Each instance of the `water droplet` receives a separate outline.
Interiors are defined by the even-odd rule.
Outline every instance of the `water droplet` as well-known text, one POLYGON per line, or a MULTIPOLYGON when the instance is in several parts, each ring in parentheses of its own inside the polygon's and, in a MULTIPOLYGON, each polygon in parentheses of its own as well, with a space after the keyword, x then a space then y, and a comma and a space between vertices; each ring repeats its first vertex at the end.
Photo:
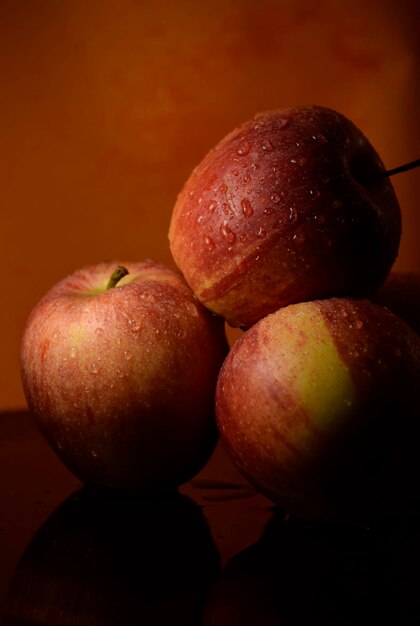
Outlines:
POLYGON ((304 166, 307 162, 307 158, 303 157, 299 158, 297 162, 299 166, 304 166))
POLYGON ((239 241, 244 242, 248 240, 248 235, 245 233, 244 233, 239 236, 239 241))
POLYGON ((262 142, 262 150, 265 152, 269 152, 273 151, 273 145, 270 140, 266 139, 262 142))
POLYGON ((98 366, 96 362, 94 362, 91 367, 91 371, 93 374, 97 374, 98 372, 98 366))
POLYGON ((214 201, 211 201, 208 207, 208 212, 209 210, 210 214, 213 214, 217 206, 217 202, 213 200, 214 201))
POLYGON ((243 213, 246 217, 249 217, 253 215, 254 211, 251 203, 249 199, 245 198, 244 197, 241 201, 241 205, 243 213))
POLYGON ((249 143, 247 142, 243 142, 237 150, 237 154, 240 156, 245 156, 249 154, 251 147, 249 143))
POLYGON ((98 336, 103 336, 104 332, 104 329, 100 327, 98 327, 97 329, 96 327, 95 334, 98 336))
POLYGON ((201 224, 204 218, 204 216, 203 215, 199 215, 197 218, 196 222, 199 224, 201 224))
POLYGON ((233 173, 234 176, 239 176, 239 172, 240 173, 238 169, 234 169, 232 173, 233 173))
POLYGON ((195 195, 195 191, 194 190, 190 190, 189 195, 191 198, 195 195))
POLYGON ((320 196, 320 192, 319 190, 315 190, 311 189, 309 191, 309 195, 310 195, 312 199, 316 199, 320 196))
POLYGON ((259 180, 259 184, 262 185, 265 183, 265 179, 264 178, 260 178, 259 180))
POLYGON ((296 159, 291 159, 290 162, 294 164, 296 164, 297 160, 296 162, 296 159))
POLYGON ((324 134, 320 133, 317 135, 317 139, 321 144, 325 144, 329 142, 328 141, 324 134))
POLYGON ((277 126, 279 129, 283 129, 284 128, 288 125, 289 121, 290 120, 283 118, 279 118, 277 122, 277 126))
POLYGON ((301 244, 305 242, 305 237, 303 233, 296 233, 293 235, 293 239, 296 243, 301 244))
POLYGON ((119 378, 123 378, 124 376, 124 375, 121 369, 119 368, 117 368, 116 373, 117 373, 117 377, 119 378))
POLYGON ((74 346, 72 346, 70 350, 69 356, 74 359, 76 357, 77 351, 76 347, 74 346))
POLYGON ((354 323, 354 328, 358 330, 362 329, 363 327, 363 322, 360 320, 356 320, 354 323))
POLYGON ((297 221, 298 215, 296 207, 292 206, 290 207, 289 208, 289 218, 290 222, 294 223, 297 221))
POLYGON ((251 178, 252 177, 248 174, 247 174, 245 175, 244 176, 244 182, 250 182, 251 178))
POLYGON ((274 192, 271 196, 271 201, 276 204, 280 202, 281 199, 279 194, 275 193, 274 192))
POLYGON ((236 239, 236 235, 229 226, 227 222, 225 222, 221 225, 220 230, 221 233, 228 243, 234 243, 236 239))
POLYGON ((207 235, 205 235, 204 238, 204 242, 208 250, 211 251, 215 249, 215 244, 213 240, 207 235))
POLYGON ((222 209, 225 214, 225 215, 229 215, 229 205, 226 203, 222 203, 222 209))
POLYGON ((97 458, 98 455, 96 451, 95 450, 91 450, 91 453, 92 457, 97 458))
POLYGON ((321 225, 325 224, 325 217, 322 215, 314 215, 314 220, 318 222, 317 223, 321 225))
POLYGON ((127 359, 127 361, 132 359, 132 354, 130 352, 126 351, 124 351, 124 357, 126 361, 127 359))
POLYGON ((227 189, 227 185, 224 183, 222 183, 219 188, 220 192, 222 193, 226 193, 228 188, 227 189))
POLYGON ((269 215, 274 213, 274 211, 272 207, 266 207, 263 211, 265 215, 269 215))
POLYGON ((257 236, 259 237, 261 237, 265 236, 266 232, 262 227, 259 227, 258 231, 257 232, 257 236))
MULTIPOLYGON (((133 333, 137 333, 140 329, 141 325, 139 321, 133 319, 129 319, 128 318, 127 323, 130 329, 133 333)), ((152 295, 153 300, 150 300, 150 298, 145 298, 145 296, 143 293, 142 297, 152 302, 153 303, 155 299, 152 295)))

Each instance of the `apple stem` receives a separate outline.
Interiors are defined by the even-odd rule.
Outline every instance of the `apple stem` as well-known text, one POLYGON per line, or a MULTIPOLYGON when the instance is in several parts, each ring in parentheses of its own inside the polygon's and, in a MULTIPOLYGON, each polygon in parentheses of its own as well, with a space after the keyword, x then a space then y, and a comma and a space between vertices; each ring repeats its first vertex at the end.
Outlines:
POLYGON ((392 169, 391 170, 387 170, 378 174, 375 178, 381 178, 393 176, 393 175, 410 170, 420 166, 420 159, 416 159, 416 160, 410 162, 392 169))
POLYGON ((122 266, 117 266, 117 267, 112 274, 110 278, 106 287, 106 290, 108 290, 115 287, 120 280, 129 273, 128 269, 126 267, 122 266))

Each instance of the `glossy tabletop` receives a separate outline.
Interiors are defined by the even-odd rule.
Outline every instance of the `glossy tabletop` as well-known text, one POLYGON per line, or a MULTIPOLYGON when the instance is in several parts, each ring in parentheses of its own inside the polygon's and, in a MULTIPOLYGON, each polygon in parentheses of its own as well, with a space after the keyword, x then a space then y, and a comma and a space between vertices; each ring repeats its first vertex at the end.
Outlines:
POLYGON ((399 625, 420 625, 420 534, 417 523, 379 527, 312 526, 289 518, 249 486, 232 465, 221 443, 204 469, 176 493, 144 498, 87 488, 71 475, 48 447, 28 412, 0 413, 0 613, 3 625, 158 625, 162 624, 205 625, 344 625, 379 624, 386 620, 399 625))

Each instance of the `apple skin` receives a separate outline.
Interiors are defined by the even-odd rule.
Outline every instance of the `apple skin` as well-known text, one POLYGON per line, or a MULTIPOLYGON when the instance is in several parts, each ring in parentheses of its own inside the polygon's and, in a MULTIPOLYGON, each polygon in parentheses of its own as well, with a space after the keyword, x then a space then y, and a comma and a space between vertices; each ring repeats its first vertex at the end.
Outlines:
POLYGON ((392 271, 382 286, 374 295, 372 299, 375 302, 387 308, 400 317, 414 329, 420 335, 420 275, 412 273, 408 273, 392 271))
POLYGON ((220 372, 216 392, 216 415, 221 436, 236 466, 255 487, 287 512, 309 520, 353 521, 362 523, 415 514, 419 504, 420 460, 417 447, 420 433, 420 406, 417 398, 420 385, 420 337, 405 323, 386 309, 369 301, 346 298, 334 298, 292 305, 266 317, 245 333, 232 349, 220 372))
POLYGON ((82 268, 58 283, 40 301, 28 318, 21 345, 21 368, 23 385, 28 404, 41 430, 64 463, 82 481, 115 488, 141 490, 170 489, 190 479, 207 461, 217 440, 214 412, 214 394, 218 372, 228 349, 223 323, 201 306, 179 273, 153 262, 124 263, 129 272, 114 288, 105 290, 109 278, 119 262, 107 262, 82 268))
POLYGON ((386 169, 370 143, 351 121, 335 111, 317 106, 305 106, 262 113, 236 128, 211 150, 194 170, 181 191, 174 206, 169 232, 169 240, 173 258, 200 301, 212 311, 222 316, 233 326, 249 327, 268 314, 291 303, 335 296, 369 297, 385 279, 397 255, 401 234, 401 211, 391 183, 386 177, 374 178, 386 169))

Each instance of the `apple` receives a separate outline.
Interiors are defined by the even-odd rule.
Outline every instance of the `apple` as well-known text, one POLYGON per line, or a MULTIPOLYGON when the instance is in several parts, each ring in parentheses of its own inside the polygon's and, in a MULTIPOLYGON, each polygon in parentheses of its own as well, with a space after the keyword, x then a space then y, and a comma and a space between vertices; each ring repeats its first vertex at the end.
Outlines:
POLYGON ((222 316, 233 326, 249 327, 268 314, 291 303, 335 296, 369 297, 385 279, 397 255, 401 233, 401 211, 391 183, 384 174, 385 168, 376 151, 358 128, 344 116, 332 110, 317 106, 301 106, 262 113, 236 128, 209 152, 187 180, 176 201, 170 223, 169 238, 173 258, 200 301, 212 311, 222 316))
POLYGON ((149 499, 108 491, 85 488, 72 495, 54 511, 31 540, 20 559, 7 596, 2 624, 39 624, 51 626, 76 624, 80 626, 151 624, 182 624, 189 626, 198 624, 210 586, 220 570, 220 558, 201 509, 191 500, 176 493, 170 497, 149 499))
POLYGON ((30 315, 22 338, 21 351, 22 381, 28 404, 45 436, 64 463, 82 481, 116 488, 141 490, 170 489, 190 479, 207 460, 217 440, 214 413, 214 393, 218 372, 228 349, 223 323, 201 306, 179 273, 151 261, 130 263, 107 262, 82 268, 58 283, 41 299, 30 315))
POLYGON ((404 272, 392 271, 383 285, 374 295, 372 300, 388 308, 411 326, 416 332, 420 334, 420 275, 412 273, 404 272))
POLYGON ((289 513, 310 520, 352 521, 364 523, 415 514, 419 504, 420 457, 418 451, 420 432, 420 404, 417 397, 420 384, 420 337, 405 323, 385 308, 366 300, 334 298, 290 305, 264 318, 244 334, 233 347, 220 372, 216 392, 216 416, 221 436, 236 466, 257 489, 289 513))

